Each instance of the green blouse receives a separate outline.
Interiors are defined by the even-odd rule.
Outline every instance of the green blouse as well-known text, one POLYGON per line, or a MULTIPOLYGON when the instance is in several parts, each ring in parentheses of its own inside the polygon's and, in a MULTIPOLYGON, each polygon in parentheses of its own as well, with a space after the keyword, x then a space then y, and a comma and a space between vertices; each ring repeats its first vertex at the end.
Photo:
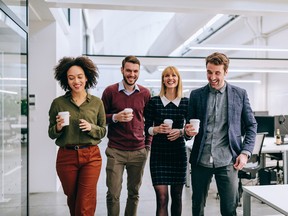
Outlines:
POLYGON ((87 95, 86 101, 79 106, 74 103, 71 96, 71 92, 66 92, 66 94, 57 98, 53 100, 49 112, 49 125, 48 134, 51 139, 56 139, 55 143, 59 146, 63 147, 68 144, 87 145, 95 145, 99 144, 106 133, 106 121, 105 112, 102 100, 99 98, 90 94, 87 95), (64 126, 60 132, 56 132, 56 117, 60 111, 70 111, 70 122, 68 126, 64 126), (87 132, 88 131, 83 132, 79 127, 79 119, 83 119, 91 124, 91 131, 87 132))

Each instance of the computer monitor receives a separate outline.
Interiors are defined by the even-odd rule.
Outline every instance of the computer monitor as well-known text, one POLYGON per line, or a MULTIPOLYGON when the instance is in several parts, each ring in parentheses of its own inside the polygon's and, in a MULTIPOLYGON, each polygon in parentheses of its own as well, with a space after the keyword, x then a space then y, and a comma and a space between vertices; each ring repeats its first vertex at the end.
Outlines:
POLYGON ((257 133, 261 133, 266 132, 266 137, 274 137, 275 129, 274 116, 255 116, 255 118, 258 124, 257 131, 257 133))

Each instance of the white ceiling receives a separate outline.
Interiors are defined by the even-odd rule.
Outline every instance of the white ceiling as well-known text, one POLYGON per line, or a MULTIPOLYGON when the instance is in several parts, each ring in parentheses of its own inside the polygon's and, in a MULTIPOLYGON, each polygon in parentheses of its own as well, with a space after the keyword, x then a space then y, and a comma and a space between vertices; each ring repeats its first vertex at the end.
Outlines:
MULTIPOLYGON (((288 48, 288 4, 288 0, 156 0, 120 0, 29 0, 30 19, 36 21, 55 20, 49 8, 82 8, 87 19, 88 31, 93 42, 94 46, 92 54, 110 56, 136 55, 143 56, 143 61, 147 62, 146 67, 147 71, 152 72, 156 70, 154 57, 152 62, 144 56, 157 56, 158 65, 164 63, 176 64, 180 67, 188 66, 203 67, 203 58, 217 50, 192 50, 186 49, 193 45, 204 47, 216 46, 221 47, 243 46, 256 47, 288 48), (188 39, 218 14, 224 14, 221 20, 214 24, 213 28, 208 28, 205 34, 199 37, 200 42, 192 42, 188 43, 188 39)), ((226 50, 225 53, 232 59, 231 64, 236 67, 251 67, 258 69, 264 67, 268 70, 281 69, 288 70, 288 52, 259 52, 226 50), (263 61, 258 59, 271 59, 263 61)), ((115 61, 118 65, 120 61, 118 57, 95 57, 99 63, 115 61)))
MULTIPOLYGON (((221 13, 227 16, 237 15, 238 17, 225 24, 214 33, 212 32, 218 29, 212 30, 211 36, 201 42, 201 45, 217 44, 218 46, 222 44, 231 45, 266 45, 279 47, 283 47, 283 43, 278 43, 267 40, 272 36, 276 34, 281 35, 288 27, 288 2, 284 0, 195 0, 142 0, 138 1, 124 0, 97 0, 29 0, 30 15, 30 19, 45 21, 54 19, 48 8, 75 8, 90 9, 85 11, 88 18, 89 31, 92 32, 95 44, 94 54, 115 55, 126 55, 132 53, 136 55, 151 56, 169 56, 187 40, 216 15, 221 13)), ((231 56, 242 57, 270 57, 280 58, 283 54, 258 54, 251 52, 248 54, 238 53, 239 56, 232 52, 231 56)), ((205 56, 213 50, 203 51, 196 50, 186 53, 185 56, 205 56)), ((182 48, 182 52, 174 53, 174 55, 180 56, 184 53, 182 48)), ((285 57, 288 56, 286 51, 285 57)))

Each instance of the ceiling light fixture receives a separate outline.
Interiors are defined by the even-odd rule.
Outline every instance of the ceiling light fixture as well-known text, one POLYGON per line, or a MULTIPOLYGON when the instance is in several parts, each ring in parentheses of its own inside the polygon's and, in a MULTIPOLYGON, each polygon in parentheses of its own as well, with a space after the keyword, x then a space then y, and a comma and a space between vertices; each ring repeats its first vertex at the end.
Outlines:
MULTIPOLYGON (((232 68, 227 71, 234 73, 238 72, 249 73, 288 73, 288 69, 264 69, 266 68, 260 69, 234 69, 232 68)), ((178 70, 181 72, 181 71, 186 72, 206 72, 206 68, 198 69, 200 68, 190 68, 192 69, 187 68, 183 68, 178 70)))
POLYGON ((16 78, 6 77, 2 77, 4 78, 0 78, 0 80, 13 81, 25 81, 28 79, 24 78, 16 78))
POLYGON ((194 34, 190 37, 188 41, 184 42, 187 44, 190 43, 196 39, 202 34, 206 31, 210 31, 208 30, 219 20, 223 17, 223 14, 218 14, 215 16, 210 20, 201 28, 194 34))
POLYGON ((231 50, 240 51, 261 51, 267 52, 265 51, 276 52, 288 52, 288 49, 284 48, 271 47, 263 46, 256 46, 242 45, 238 46, 232 45, 226 45, 223 44, 219 45, 208 45, 194 46, 190 46, 189 49, 192 50, 220 50, 233 51, 231 50))
MULTIPOLYGON (((288 73, 288 69, 273 69, 265 68, 255 69, 251 68, 239 69, 229 68, 229 72, 233 72, 252 73, 288 73)), ((194 67, 180 67, 177 69, 181 72, 206 72, 206 68, 194 67)), ((163 71, 165 67, 163 66, 159 66, 158 69, 158 71, 163 71)))
MULTIPOLYGON (((236 80, 231 79, 230 81, 228 78, 227 82, 234 83, 256 83, 260 84, 261 82, 261 80, 238 80, 234 79, 236 80)), ((198 79, 200 80, 192 79, 182 79, 182 82, 186 82, 199 83, 207 83, 208 81, 204 79, 202 80, 198 79)), ((161 82, 161 80, 159 79, 145 79, 144 82, 161 82)))
POLYGON ((13 94, 19 94, 17 92, 9 91, 4 90, 0 90, 0 93, 13 94))
MULTIPOLYGON (((217 14, 202 27, 195 32, 192 36, 181 45, 173 51, 170 55, 171 56, 172 56, 179 52, 183 52, 181 51, 183 48, 185 49, 190 46, 188 45, 193 42, 195 40, 206 31, 209 31, 215 23, 221 19, 224 15, 222 14, 217 14)), ((182 54, 183 56, 183 53, 182 54)))
MULTIPOLYGON (((188 89, 194 88, 198 88, 204 86, 202 85, 183 85, 183 88, 190 88, 188 89)), ((159 88, 160 90, 161 86, 159 85, 154 85, 146 84, 145 86, 149 88, 159 88)))

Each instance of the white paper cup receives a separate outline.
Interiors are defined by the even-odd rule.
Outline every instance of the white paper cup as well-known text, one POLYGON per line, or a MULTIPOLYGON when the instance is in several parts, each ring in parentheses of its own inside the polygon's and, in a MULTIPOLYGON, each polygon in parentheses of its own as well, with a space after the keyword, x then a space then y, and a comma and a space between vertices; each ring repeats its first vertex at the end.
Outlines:
POLYGON ((199 132, 200 120, 198 119, 190 119, 190 123, 193 127, 195 132, 199 132))
POLYGON ((64 123, 62 123, 62 126, 66 126, 69 125, 69 121, 70 115, 69 111, 62 111, 64 112, 59 112, 58 115, 59 115, 64 119, 64 123))
POLYGON ((132 113, 133 111, 133 109, 131 108, 125 108, 124 111, 126 113, 132 113))
POLYGON ((172 119, 165 119, 164 121, 164 125, 165 124, 169 125, 170 129, 171 127, 172 129, 173 121, 172 119))

